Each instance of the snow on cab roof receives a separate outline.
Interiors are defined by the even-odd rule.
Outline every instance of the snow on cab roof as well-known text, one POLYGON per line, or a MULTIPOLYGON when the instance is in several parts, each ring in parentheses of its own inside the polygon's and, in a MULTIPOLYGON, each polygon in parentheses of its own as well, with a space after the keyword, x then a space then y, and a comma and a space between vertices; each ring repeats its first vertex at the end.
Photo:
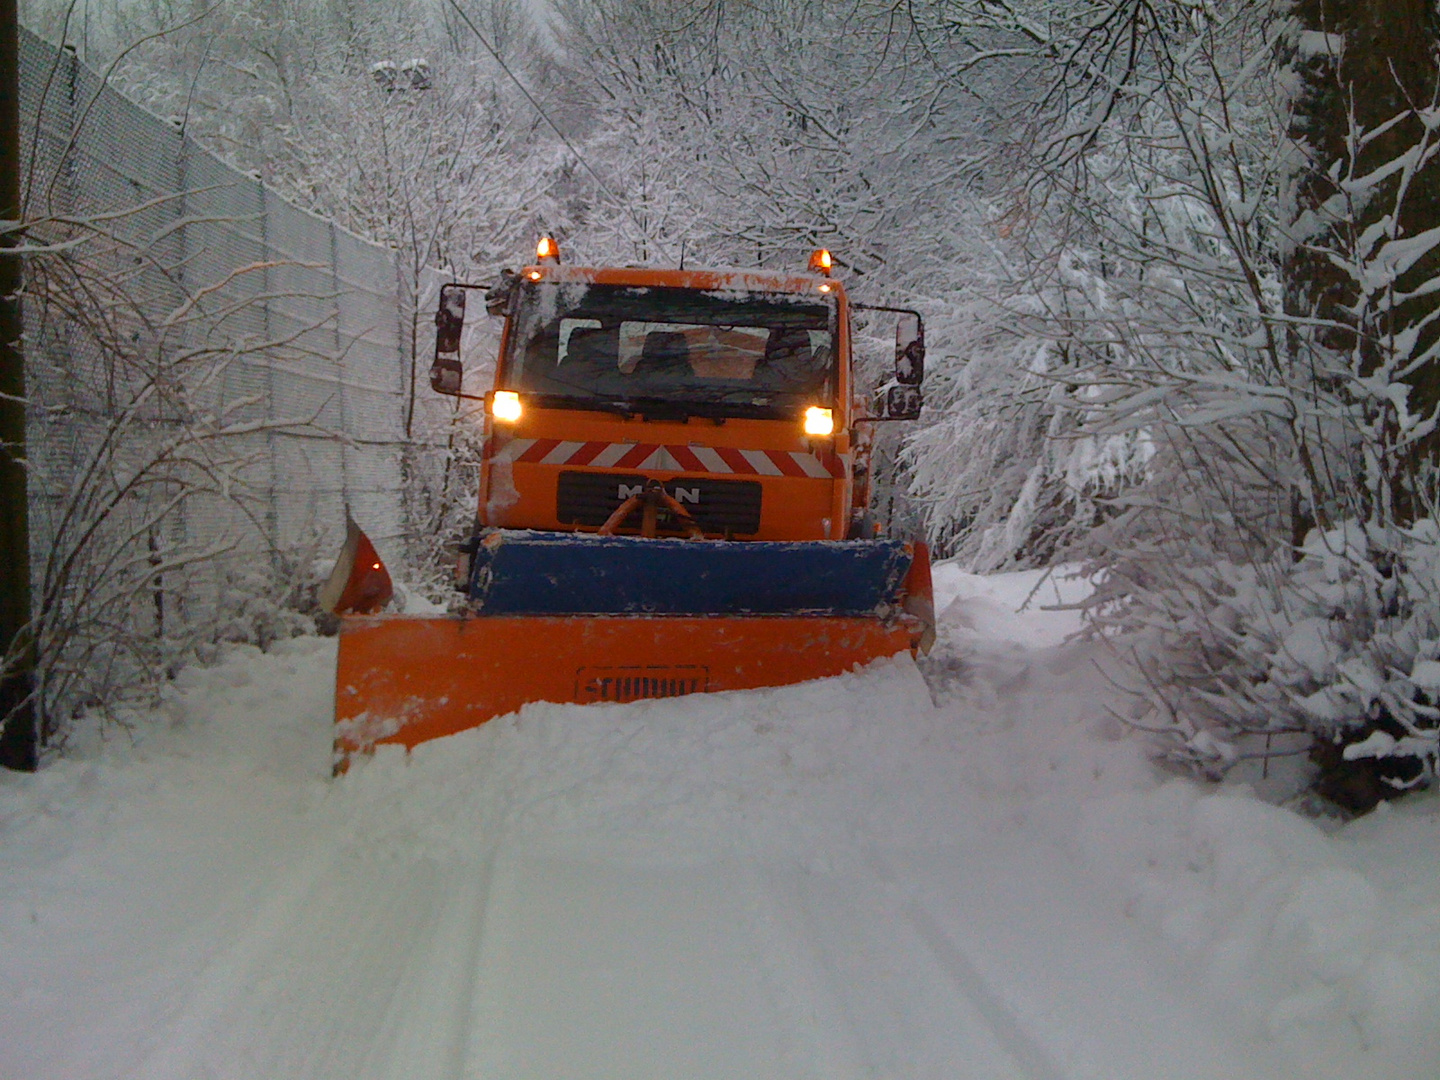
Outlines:
POLYGON ((709 269, 683 270, 652 267, 580 267, 549 264, 524 268, 524 275, 533 280, 645 286, 666 286, 708 290, 749 291, 778 291, 804 293, 824 292, 833 295, 844 291, 839 282, 821 275, 754 269, 709 269))

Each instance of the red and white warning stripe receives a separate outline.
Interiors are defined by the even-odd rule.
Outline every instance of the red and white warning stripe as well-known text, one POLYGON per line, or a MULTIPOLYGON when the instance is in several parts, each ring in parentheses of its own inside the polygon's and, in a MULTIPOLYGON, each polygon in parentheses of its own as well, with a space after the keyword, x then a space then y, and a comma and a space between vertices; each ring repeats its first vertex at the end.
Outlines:
POLYGON ((716 474, 827 478, 844 478, 845 462, 841 455, 772 450, 742 449, 694 445, 591 442, 514 438, 491 450, 492 461, 642 470, 697 472, 716 474))

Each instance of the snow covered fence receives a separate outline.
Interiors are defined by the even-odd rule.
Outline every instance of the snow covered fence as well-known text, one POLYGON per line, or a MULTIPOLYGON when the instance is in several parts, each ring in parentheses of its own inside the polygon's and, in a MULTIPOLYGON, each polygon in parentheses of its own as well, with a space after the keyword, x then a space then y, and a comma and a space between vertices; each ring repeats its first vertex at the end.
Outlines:
POLYGON ((49 734, 64 734, 60 716, 138 680, 209 640, 283 633, 286 591, 310 572, 313 560, 339 548, 347 505, 388 555, 403 563, 417 527, 407 519, 406 477, 437 475, 435 435, 423 446, 406 436, 409 410, 420 409, 413 430, 444 434, 433 397, 414 395, 413 330, 395 254, 282 201, 257 178, 233 170, 184 134, 184 117, 159 119, 119 95, 72 54, 23 33, 20 74, 26 211, 31 245, 25 292, 32 566, 49 734))

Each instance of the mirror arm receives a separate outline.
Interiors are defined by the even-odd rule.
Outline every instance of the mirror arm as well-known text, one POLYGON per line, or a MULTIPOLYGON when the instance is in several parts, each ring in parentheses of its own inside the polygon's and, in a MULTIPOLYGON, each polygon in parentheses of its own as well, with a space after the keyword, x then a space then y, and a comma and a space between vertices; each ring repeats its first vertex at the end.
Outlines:
POLYGON ((905 314, 912 315, 923 322, 923 316, 915 309, 851 302, 849 306, 853 310, 879 311, 897 314, 905 314))

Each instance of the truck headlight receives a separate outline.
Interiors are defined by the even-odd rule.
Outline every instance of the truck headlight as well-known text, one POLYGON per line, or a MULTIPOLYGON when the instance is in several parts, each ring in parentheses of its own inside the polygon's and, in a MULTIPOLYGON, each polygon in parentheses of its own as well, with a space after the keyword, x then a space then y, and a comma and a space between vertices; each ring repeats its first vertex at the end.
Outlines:
POLYGON ((833 434, 834 428, 834 423, 832 410, 820 407, 810 407, 805 412, 803 429, 805 434, 813 436, 827 436, 833 434))
POLYGON ((513 391, 495 391, 492 397, 490 409, 492 417, 499 421, 510 423, 517 421, 521 416, 523 411, 519 395, 513 391))

